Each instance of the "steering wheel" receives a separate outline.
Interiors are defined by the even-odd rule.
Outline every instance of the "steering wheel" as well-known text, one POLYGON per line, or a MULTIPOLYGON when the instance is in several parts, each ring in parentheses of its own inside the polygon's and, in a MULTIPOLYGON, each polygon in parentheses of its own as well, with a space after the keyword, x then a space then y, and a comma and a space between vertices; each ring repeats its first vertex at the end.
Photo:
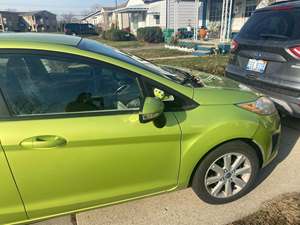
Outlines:
POLYGON ((121 85, 114 93, 114 95, 119 95, 120 94, 130 86, 126 84, 123 85, 121 85))

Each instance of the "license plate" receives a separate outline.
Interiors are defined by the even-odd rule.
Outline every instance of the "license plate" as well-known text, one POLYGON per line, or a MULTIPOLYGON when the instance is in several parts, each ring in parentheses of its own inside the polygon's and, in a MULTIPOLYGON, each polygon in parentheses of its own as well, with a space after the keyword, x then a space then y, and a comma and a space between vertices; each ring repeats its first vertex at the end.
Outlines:
POLYGON ((246 67, 247 70, 256 72, 260 73, 264 73, 267 65, 267 62, 263 60, 249 59, 248 63, 246 67))

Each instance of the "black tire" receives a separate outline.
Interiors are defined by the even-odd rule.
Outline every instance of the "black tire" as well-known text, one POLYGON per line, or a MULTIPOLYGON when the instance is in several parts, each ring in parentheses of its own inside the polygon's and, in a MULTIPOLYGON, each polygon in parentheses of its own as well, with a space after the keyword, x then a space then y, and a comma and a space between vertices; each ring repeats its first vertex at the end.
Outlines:
POLYGON ((245 195, 250 191, 251 191, 255 183, 260 167, 259 158, 254 148, 250 145, 242 141, 232 141, 221 145, 209 153, 200 163, 194 174, 192 182, 192 186, 193 190, 197 195, 201 199, 206 202, 212 204, 223 204, 228 203, 240 198, 245 195), (234 195, 230 197, 224 197, 222 198, 216 197, 209 193, 209 192, 205 185, 205 180, 206 174, 211 165, 218 159, 229 153, 238 153, 242 154, 247 157, 247 158, 250 163, 251 167, 250 177, 247 183, 239 192, 234 195))

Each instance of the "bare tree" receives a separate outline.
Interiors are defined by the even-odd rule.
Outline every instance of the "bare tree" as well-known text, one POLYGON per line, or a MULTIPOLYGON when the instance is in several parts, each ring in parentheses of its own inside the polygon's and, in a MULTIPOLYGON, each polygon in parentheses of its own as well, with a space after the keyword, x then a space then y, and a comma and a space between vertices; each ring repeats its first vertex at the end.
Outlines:
POLYGON ((66 23, 70 23, 74 20, 75 16, 73 13, 69 12, 70 13, 62 14, 61 17, 62 22, 66 23))
POLYGON ((93 11, 95 12, 101 10, 102 6, 101 4, 94 4, 93 6, 92 4, 91 11, 93 11))
POLYGON ((100 10, 101 10, 102 6, 99 4, 95 4, 91 6, 90 9, 88 9, 81 12, 82 16, 87 16, 100 10))

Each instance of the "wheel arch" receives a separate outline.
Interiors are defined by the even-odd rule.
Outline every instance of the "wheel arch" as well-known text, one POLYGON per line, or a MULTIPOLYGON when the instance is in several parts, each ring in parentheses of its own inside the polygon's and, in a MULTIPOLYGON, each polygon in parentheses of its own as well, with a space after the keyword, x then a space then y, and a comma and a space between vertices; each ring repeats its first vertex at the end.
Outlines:
POLYGON ((188 183, 188 187, 191 187, 192 181, 196 170, 201 163, 206 157, 209 154, 217 148, 222 145, 229 142, 237 141, 241 141, 251 146, 255 151, 259 159, 259 164, 260 168, 262 167, 263 163, 263 151, 258 144, 253 141, 253 139, 245 138, 237 138, 233 139, 227 140, 218 144, 205 153, 201 158, 196 164, 193 169, 191 174, 190 174, 188 183))

